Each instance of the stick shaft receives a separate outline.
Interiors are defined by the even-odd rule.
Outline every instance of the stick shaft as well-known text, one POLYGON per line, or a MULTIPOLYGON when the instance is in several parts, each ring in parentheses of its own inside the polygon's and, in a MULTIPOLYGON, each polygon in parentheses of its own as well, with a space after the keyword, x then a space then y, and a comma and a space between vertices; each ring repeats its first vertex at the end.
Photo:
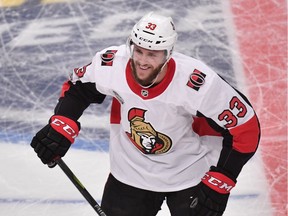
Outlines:
POLYGON ((100 216, 107 216, 103 211, 100 206, 97 202, 90 194, 83 185, 80 181, 74 174, 66 164, 61 158, 58 159, 54 161, 59 165, 59 166, 62 170, 76 187, 83 196, 88 202, 91 206, 97 213, 100 216))

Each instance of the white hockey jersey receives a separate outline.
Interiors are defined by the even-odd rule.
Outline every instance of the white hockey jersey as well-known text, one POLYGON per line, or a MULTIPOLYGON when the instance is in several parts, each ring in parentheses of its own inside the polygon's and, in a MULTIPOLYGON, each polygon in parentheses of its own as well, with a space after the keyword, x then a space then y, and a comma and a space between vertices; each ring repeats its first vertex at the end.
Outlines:
MULTIPOLYGON (((216 165, 218 158, 211 157, 211 152, 207 145, 203 144, 198 134, 192 130, 193 118, 200 113, 206 117, 211 119, 221 127, 229 130, 233 138, 233 148, 242 152, 250 152, 255 150, 255 144, 250 145, 246 143, 247 139, 238 138, 243 134, 244 126, 249 127, 256 123, 250 123, 255 117, 254 109, 239 94, 213 71, 199 60, 174 52, 168 64, 168 70, 164 79, 158 84, 149 88, 143 88, 132 78, 130 63, 130 54, 125 44, 120 46, 113 46, 96 53, 91 64, 74 71, 70 78, 73 83, 77 81, 95 83, 97 90, 103 94, 114 96, 111 113, 110 152, 111 172, 119 181, 132 186, 148 190, 163 192, 182 190, 198 184, 201 178, 211 165, 216 165)), ((222 148, 221 144, 222 138, 216 137, 210 140, 215 143, 215 148, 222 148)), ((256 138, 252 138, 256 144, 256 138)), ((219 157, 220 150, 216 155, 219 157)))

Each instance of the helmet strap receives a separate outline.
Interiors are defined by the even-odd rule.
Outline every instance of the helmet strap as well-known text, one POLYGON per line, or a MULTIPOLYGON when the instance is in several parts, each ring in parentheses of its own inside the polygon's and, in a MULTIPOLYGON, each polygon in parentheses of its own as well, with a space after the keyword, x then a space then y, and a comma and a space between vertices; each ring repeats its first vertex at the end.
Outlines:
POLYGON ((144 86, 139 83, 138 83, 142 88, 147 89, 153 86, 156 82, 160 74, 163 70, 166 65, 170 59, 169 57, 164 63, 158 72, 156 76, 152 82, 152 83, 146 86, 144 86))

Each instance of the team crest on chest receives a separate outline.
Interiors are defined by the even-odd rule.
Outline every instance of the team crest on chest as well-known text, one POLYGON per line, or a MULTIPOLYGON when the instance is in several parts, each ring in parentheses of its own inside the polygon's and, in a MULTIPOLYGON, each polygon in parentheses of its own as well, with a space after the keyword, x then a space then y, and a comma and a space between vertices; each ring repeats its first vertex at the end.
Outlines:
POLYGON ((205 80, 206 74, 205 74, 202 72, 196 69, 195 68, 193 72, 190 76, 188 81, 186 85, 191 88, 197 91, 199 90, 201 86, 205 83, 205 80))
POLYGON ((162 154, 167 152, 171 148, 172 144, 170 137, 155 130, 152 125, 148 122, 145 121, 145 114, 146 110, 141 109, 137 108, 133 108, 129 110, 128 115, 128 119, 130 122, 130 133, 126 132, 127 135, 131 141, 142 153, 147 154, 162 154))

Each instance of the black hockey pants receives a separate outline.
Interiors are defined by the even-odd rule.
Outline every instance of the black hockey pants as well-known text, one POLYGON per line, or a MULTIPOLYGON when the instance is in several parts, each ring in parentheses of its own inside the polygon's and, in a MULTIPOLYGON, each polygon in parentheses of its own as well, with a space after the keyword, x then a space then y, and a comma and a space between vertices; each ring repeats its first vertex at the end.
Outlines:
POLYGON ((173 192, 156 192, 144 190, 127 185, 122 183, 110 174, 106 183, 102 199, 101 205, 104 212, 109 216, 155 216, 160 209, 163 202, 166 199, 167 204, 171 214, 171 216, 189 216, 189 206, 191 202, 190 195, 193 194, 194 187, 186 189, 181 191, 173 192))

